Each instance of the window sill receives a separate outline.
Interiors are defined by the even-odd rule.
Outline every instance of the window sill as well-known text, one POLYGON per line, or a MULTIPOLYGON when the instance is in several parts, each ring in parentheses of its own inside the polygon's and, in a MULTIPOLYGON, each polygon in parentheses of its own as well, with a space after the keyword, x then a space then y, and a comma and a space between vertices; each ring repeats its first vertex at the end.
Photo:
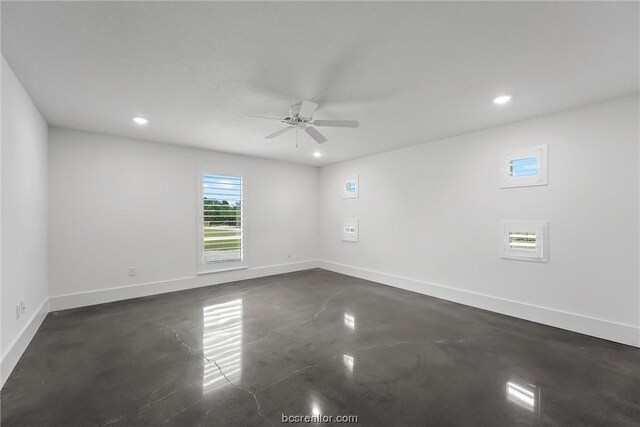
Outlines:
POLYGON ((239 270, 245 270, 249 268, 247 265, 237 265, 235 266, 234 266, 219 268, 208 270, 202 270, 197 272, 196 275, 202 275, 218 273, 239 270))

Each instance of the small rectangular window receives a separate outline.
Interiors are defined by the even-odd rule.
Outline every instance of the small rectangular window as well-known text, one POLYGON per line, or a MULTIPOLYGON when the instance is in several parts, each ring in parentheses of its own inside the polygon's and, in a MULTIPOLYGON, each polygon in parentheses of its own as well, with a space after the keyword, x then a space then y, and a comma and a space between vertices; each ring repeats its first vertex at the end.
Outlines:
POLYGON ((535 251, 537 246, 536 233, 531 231, 509 231, 509 247, 512 249, 516 249, 528 251, 535 251))
POLYGON ((200 264, 205 270, 240 263, 244 260, 244 251, 243 188, 244 182, 242 174, 237 174, 209 172, 201 172, 200 224, 200 264))
POLYGON ((350 175, 352 176, 345 177, 343 187, 343 199, 355 198, 359 198, 359 192, 358 175, 350 175))
POLYGON ((514 150, 514 151, 503 153, 501 167, 501 188, 536 186, 547 185, 547 145, 541 145, 539 146, 514 150))
POLYGON ((357 218, 347 218, 343 220, 342 236, 342 240, 352 242, 358 242, 359 238, 358 227, 358 222, 359 222, 357 218))
POLYGON ((533 176, 537 175, 537 157, 529 157, 527 158, 522 158, 512 159, 510 162, 510 174, 512 177, 529 176, 533 176))
POLYGON ((503 234, 502 257, 505 258, 544 262, 548 262, 548 223, 544 221, 509 221, 504 223, 503 228, 503 234))

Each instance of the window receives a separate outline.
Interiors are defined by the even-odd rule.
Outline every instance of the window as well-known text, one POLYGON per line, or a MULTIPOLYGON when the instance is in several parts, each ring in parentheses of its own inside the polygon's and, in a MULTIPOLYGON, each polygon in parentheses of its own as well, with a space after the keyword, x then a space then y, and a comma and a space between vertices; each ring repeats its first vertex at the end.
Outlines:
POLYGON ((501 188, 547 185, 547 145, 540 146, 516 150, 502 155, 501 188))
POLYGON ((343 192, 343 199, 354 198, 359 198, 359 185, 358 181, 359 181, 358 175, 353 175, 345 177, 344 181, 343 192))
POLYGON ((359 237, 358 234, 358 218, 346 218, 343 222, 343 230, 342 228, 343 241, 358 242, 359 237))
POLYGON ((533 176, 537 175, 537 157, 529 157, 525 158, 511 159, 509 167, 510 176, 512 177, 533 176))
POLYGON ((536 250, 536 241, 537 243, 536 233, 531 231, 510 231, 508 236, 509 240, 509 246, 511 249, 515 249, 528 251, 532 251, 536 250))
POLYGON ((199 242, 199 272, 213 271, 241 265, 244 260, 244 249, 243 182, 243 173, 200 172, 200 179, 201 195, 200 199, 199 242))
POLYGON ((505 258, 544 262, 548 262, 548 239, 547 235, 548 223, 543 221, 519 222, 505 222, 503 230, 503 250, 502 257, 505 258))

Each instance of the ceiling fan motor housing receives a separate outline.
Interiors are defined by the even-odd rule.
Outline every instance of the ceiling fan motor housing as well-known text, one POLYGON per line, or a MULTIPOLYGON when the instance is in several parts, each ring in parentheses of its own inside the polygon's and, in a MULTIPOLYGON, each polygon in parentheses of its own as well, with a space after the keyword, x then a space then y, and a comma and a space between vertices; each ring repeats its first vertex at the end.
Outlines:
POLYGON ((298 126, 302 128, 303 127, 308 123, 308 119, 303 118, 298 115, 288 115, 281 120, 281 123, 286 124, 292 126, 298 126))
POLYGON ((302 102, 300 102, 290 106, 290 116, 294 116, 299 115, 302 102))

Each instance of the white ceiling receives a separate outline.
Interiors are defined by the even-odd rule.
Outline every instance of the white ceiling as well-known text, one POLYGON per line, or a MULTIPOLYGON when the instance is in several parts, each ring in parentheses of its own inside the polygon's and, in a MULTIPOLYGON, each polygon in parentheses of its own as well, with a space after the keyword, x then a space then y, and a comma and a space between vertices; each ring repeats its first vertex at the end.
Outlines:
POLYGON ((52 125, 310 164, 325 164, 420 143, 638 92, 639 40, 638 3, 515 2, 345 3, 290 2, 238 3, 206 2, 2 2, 2 52, 47 120, 52 125), (357 119, 362 123, 359 129, 322 129, 330 141, 318 147, 304 132, 299 135, 300 148, 296 149, 294 131, 272 141, 262 137, 281 128, 280 123, 243 119, 245 115, 283 116, 291 103, 310 98, 321 104, 315 119, 357 119), (513 92, 513 101, 504 107, 491 104, 493 96, 513 92), (130 118, 143 115, 151 122, 145 127, 136 126, 130 118), (319 161, 310 155, 317 147, 326 154, 319 161))

